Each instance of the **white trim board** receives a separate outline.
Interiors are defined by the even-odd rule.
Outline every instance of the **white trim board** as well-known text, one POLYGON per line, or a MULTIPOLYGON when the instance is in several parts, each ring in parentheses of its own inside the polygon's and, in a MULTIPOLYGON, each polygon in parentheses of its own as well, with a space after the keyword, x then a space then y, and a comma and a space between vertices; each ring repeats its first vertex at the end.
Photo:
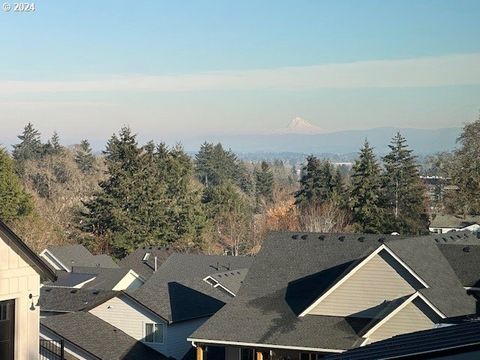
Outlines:
POLYGON ((50 256, 56 261, 57 261, 64 270, 68 272, 72 272, 62 263, 64 262, 61 261, 56 257, 47 249, 46 249, 42 251, 39 256, 43 258, 42 259, 46 260, 47 262, 55 268, 59 265, 52 263, 50 259, 46 256, 43 255, 46 253, 50 256))
POLYGON ((303 317, 309 313, 328 296, 366 264, 373 258, 383 250, 384 250, 390 255, 403 267, 418 281, 426 288, 429 288, 429 285, 418 275, 402 260, 391 250, 384 244, 382 244, 368 256, 363 260, 349 272, 333 286, 329 289, 310 305, 301 313, 300 313, 299 317, 303 317))

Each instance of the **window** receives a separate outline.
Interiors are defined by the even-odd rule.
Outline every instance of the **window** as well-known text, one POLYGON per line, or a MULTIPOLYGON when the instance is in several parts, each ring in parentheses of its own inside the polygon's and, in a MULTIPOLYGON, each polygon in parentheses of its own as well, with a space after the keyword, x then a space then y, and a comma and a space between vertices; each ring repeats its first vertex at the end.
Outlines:
POLYGON ((254 350, 252 349, 245 348, 241 348, 240 353, 240 360, 254 360, 254 350))
POLYGON ((163 343, 164 341, 163 336, 163 324, 146 323, 145 326, 145 342, 152 343, 163 343))

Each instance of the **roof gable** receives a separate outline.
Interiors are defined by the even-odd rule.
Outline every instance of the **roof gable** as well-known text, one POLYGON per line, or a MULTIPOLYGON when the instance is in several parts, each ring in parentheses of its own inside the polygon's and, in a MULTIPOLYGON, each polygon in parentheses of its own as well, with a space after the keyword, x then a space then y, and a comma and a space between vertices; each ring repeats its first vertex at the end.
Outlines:
POLYGON ((428 284, 386 246, 382 244, 368 256, 359 262, 342 276, 326 291, 298 315, 301 317, 310 314, 317 314, 344 316, 366 316, 360 313, 377 306, 386 300, 390 300, 410 293, 421 288, 428 288, 428 284), (333 303, 329 305, 322 306, 325 302, 333 303), (343 303, 343 308, 339 305, 343 303))
POLYGON ((55 280, 56 276, 54 272, 26 245, 7 225, 0 221, 0 238, 26 262, 39 274, 42 280, 55 280))
MULTIPOLYGON (((363 337, 367 340, 372 337, 373 337, 396 319, 401 318, 403 313, 407 313, 408 322, 412 322, 414 321, 413 317, 423 317, 428 320, 429 324, 433 324, 446 317, 443 313, 439 310, 418 291, 410 296, 403 299, 403 301, 398 302, 396 306, 389 309, 371 322, 363 331, 363 337), (413 316, 409 314, 413 312, 413 316)), ((394 335, 399 335, 399 333, 395 333, 394 335)), ((389 329, 390 333, 393 329, 389 329)), ((424 329, 416 329, 420 331, 424 329)))

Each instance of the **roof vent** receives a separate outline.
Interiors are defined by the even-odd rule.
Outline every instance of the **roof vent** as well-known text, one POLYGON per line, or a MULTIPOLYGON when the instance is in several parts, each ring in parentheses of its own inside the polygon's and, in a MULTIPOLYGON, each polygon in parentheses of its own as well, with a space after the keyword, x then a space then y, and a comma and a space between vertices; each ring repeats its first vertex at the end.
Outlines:
POLYGON ((385 238, 383 237, 382 237, 378 239, 379 244, 380 243, 384 243, 385 242, 385 238))
POLYGON ((345 236, 341 236, 337 239, 342 242, 345 240, 345 236))
POLYGON ((447 238, 443 237, 442 239, 444 242, 448 242, 447 238))
POLYGON ((78 290, 77 289, 73 289, 69 292, 73 294, 77 293, 78 290))
POLYGON ((308 236, 308 235, 305 234, 301 236, 302 241, 303 240, 306 240, 308 236))
POLYGON ((439 243, 439 239, 437 238, 434 239, 436 243, 439 243))
POLYGON ((45 292, 50 292, 52 289, 51 288, 47 288, 46 287, 45 292))
POLYGON ((365 238, 366 237, 361 236, 363 237, 359 237, 357 240, 360 242, 364 242, 365 238))
POLYGON ((292 239, 296 240, 297 238, 298 240, 298 236, 299 235, 296 234, 292 235, 292 239))
POLYGON ((463 252, 468 253, 470 252, 470 248, 471 247, 467 246, 463 248, 463 252))
POLYGON ((99 290, 96 290, 91 293, 94 295, 98 295, 99 294, 99 290))
POLYGON ((325 241, 325 235, 320 235, 318 238, 318 239, 323 241, 324 239, 325 241))

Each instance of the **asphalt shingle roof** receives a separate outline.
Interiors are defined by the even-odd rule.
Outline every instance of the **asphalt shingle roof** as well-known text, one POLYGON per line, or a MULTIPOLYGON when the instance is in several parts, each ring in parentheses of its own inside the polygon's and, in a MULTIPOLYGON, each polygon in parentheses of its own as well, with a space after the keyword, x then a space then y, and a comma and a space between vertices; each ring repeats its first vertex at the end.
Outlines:
POLYGON ((340 354, 326 356, 325 360, 361 360, 417 358, 422 354, 429 354, 433 357, 436 353, 439 357, 442 351, 453 350, 457 353, 461 352, 460 348, 480 344, 480 320, 461 324, 441 327, 433 329, 400 335, 362 347, 356 348, 340 354))
POLYGON ((239 291, 244 279, 248 272, 248 269, 238 269, 231 271, 224 271, 210 275, 212 278, 224 287, 229 290, 235 294, 239 291))
POLYGON ((51 283, 49 282, 45 283, 45 285, 63 287, 74 287, 82 282, 87 281, 82 287, 84 289, 88 289, 111 290, 127 275, 130 270, 126 268, 111 268, 89 267, 73 266, 71 272, 61 271, 57 271, 57 281, 51 283))
MULTIPOLYGON (((447 260, 443 257, 434 236, 411 238, 402 238, 397 236, 352 234, 318 234, 272 233, 267 238, 249 271, 237 296, 191 335, 191 339, 240 342, 339 350, 351 348, 359 343, 358 331, 365 323, 359 324, 357 319, 316 315, 300 317, 297 315, 302 311, 365 257, 384 243, 432 287, 422 290, 423 295, 448 316, 457 316, 475 313, 475 300, 467 295, 447 260)), ((464 238, 460 232, 458 242, 471 242, 475 240, 464 238)))
POLYGON ((429 227, 436 228, 457 228, 461 229, 467 227, 471 225, 478 224, 480 225, 480 216, 473 216, 469 215, 465 217, 454 215, 444 214, 437 214, 433 219, 429 227))
POLYGON ((166 357, 131 337, 125 333, 91 314, 87 312, 77 312, 62 315, 52 316, 41 319, 41 326, 47 328, 55 333, 60 337, 90 353, 98 359, 107 360, 114 360, 121 359, 123 360, 166 359, 166 357))
POLYGON ((134 271, 145 279, 148 279, 154 272, 154 260, 157 256, 157 267, 160 267, 163 263, 169 256, 175 252, 174 248, 168 247, 155 247, 151 246, 149 247, 143 247, 136 250, 120 260, 119 265, 120 267, 134 270, 134 271), (147 260, 143 260, 146 254, 150 254, 147 260))
POLYGON ((70 270, 73 266, 103 267, 104 268, 118 268, 118 265, 114 262, 110 256, 102 254, 103 255, 94 255, 89 252, 84 246, 79 244, 74 245, 48 246, 47 249, 50 252, 59 260, 70 270))
POLYGON ((57 287, 43 286, 40 290, 40 294, 39 303, 41 311, 58 312, 70 312, 81 311, 85 309, 90 308, 107 300, 118 293, 114 291, 109 291, 85 289, 76 289, 57 287))
POLYGON ((235 270, 248 268, 254 258, 246 257, 219 256, 196 254, 172 254, 143 286, 128 294, 133 298, 169 322, 175 322, 212 315, 226 303, 232 299, 232 297, 218 290, 203 280, 206 276, 226 269, 235 270))
POLYGON ((472 246, 464 244, 440 244, 439 247, 443 255, 447 260, 455 272, 462 283, 465 287, 480 287, 480 240, 476 246, 472 246))

